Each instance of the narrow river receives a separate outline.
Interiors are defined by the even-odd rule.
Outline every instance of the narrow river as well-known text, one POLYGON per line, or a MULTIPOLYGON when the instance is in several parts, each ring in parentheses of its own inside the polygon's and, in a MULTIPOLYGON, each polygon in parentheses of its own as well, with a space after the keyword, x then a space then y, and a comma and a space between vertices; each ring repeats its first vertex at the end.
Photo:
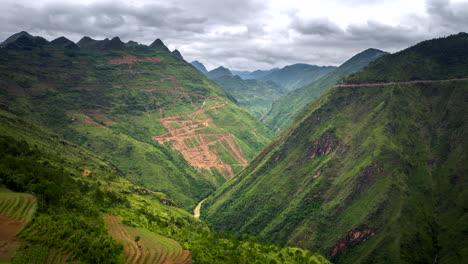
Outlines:
POLYGON ((194 212, 194 217, 199 218, 200 216, 201 207, 202 203, 206 200, 204 198, 203 200, 199 202, 199 204, 195 207, 194 212))

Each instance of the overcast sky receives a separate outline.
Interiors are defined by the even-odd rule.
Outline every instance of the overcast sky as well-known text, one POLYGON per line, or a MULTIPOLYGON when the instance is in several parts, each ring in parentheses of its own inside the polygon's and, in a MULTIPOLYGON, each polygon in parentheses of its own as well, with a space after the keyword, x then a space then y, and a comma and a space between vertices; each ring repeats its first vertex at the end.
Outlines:
POLYGON ((232 69, 243 70, 267 69, 300 62, 319 65, 338 65, 357 53, 371 47, 391 52, 400 50, 423 40, 468 31, 468 0, 268 0, 133 0, 0 0, 0 39, 4 40, 12 34, 24 30, 34 35, 40 35, 50 40, 63 35, 76 42, 84 35, 99 39, 118 36, 124 41, 133 40, 149 45, 155 38, 160 38, 171 50, 177 48, 187 61, 198 60, 210 69, 222 65, 232 69))

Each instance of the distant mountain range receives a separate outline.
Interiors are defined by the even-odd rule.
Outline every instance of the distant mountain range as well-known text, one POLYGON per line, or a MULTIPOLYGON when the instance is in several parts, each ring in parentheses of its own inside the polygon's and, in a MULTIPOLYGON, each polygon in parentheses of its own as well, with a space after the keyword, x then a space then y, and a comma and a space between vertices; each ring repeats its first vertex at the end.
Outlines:
POLYGON ((277 133, 284 129, 296 116, 304 107, 331 87, 341 81, 342 79, 351 74, 359 71, 365 67, 371 62, 388 53, 374 49, 368 49, 354 56, 337 68, 320 78, 309 84, 290 92, 273 103, 270 110, 261 121, 272 130, 277 133))
MULTIPOLYGON (((274 243, 318 250, 330 258, 333 263, 465 263, 468 259, 466 234, 468 218, 468 154, 467 127, 468 63, 468 33, 423 42, 397 53, 389 55, 377 50, 369 50, 357 55, 338 68, 335 73, 297 91, 311 92, 310 88, 327 89, 352 72, 363 69, 344 79, 344 86, 333 86, 306 106, 282 132, 236 177, 222 186, 202 204, 202 217, 219 229, 240 233, 248 233, 274 243)), ((287 104, 296 105, 297 98, 288 96, 287 104)))
POLYGON ((265 71, 258 70, 253 72, 243 71, 233 71, 221 66, 208 72, 202 63, 198 61, 194 61, 190 63, 209 78, 216 82, 223 87, 236 98, 240 106, 249 111, 259 119, 263 119, 270 110, 273 102, 279 99, 288 92, 296 89, 317 79, 335 69, 337 67, 322 67, 305 64, 296 64, 285 67, 281 69, 273 69, 265 71))

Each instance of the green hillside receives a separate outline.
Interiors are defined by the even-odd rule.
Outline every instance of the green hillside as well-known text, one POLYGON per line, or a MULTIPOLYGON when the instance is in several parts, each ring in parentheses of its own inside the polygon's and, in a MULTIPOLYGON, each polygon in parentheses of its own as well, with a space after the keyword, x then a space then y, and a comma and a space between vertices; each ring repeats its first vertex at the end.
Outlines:
POLYGON ((374 49, 368 49, 354 56, 343 64, 326 75, 318 79, 311 83, 291 92, 275 101, 268 113, 262 120, 265 125, 275 132, 278 133, 288 126, 288 125, 304 107, 332 86, 338 83, 345 77, 364 68, 372 61, 386 54, 387 53, 374 49))
POLYGON ((190 64, 192 65, 198 70, 204 74, 207 74, 208 72, 204 65, 198 61, 192 61, 190 64))
MULTIPOLYGON (((463 263, 468 261, 467 222, 468 183, 467 129, 468 109, 466 103, 468 84, 467 80, 435 83, 398 84, 379 86, 334 87, 319 97, 302 111, 288 128, 260 153, 254 161, 233 180, 225 184, 203 203, 201 217, 220 229, 256 235, 262 239, 283 245, 290 245, 319 250, 336 263, 434 263, 463 263)), ((462 34, 423 43, 432 47, 431 56, 450 55, 452 50, 446 50, 443 44, 451 41, 460 42, 466 47, 468 40, 462 34)), ((382 57, 374 65, 388 69, 405 62, 422 44, 396 54, 382 57)), ((354 77, 368 83, 365 77, 376 71, 372 65, 354 77)), ((436 79, 448 79, 453 77, 452 73, 437 72, 436 79)), ((468 67, 466 63, 456 70, 463 73, 468 67)), ((458 60, 466 62, 467 51, 458 60)))
POLYGON ((368 70, 351 75, 346 81, 347 83, 378 82, 420 80, 431 80, 461 78, 466 78, 468 74, 468 70, 466 66, 468 63, 467 49, 468 33, 459 33, 459 34, 440 39, 424 41, 403 51, 394 54, 390 57, 383 60, 376 60, 370 64, 370 68, 368 70))
POLYGON ((8 226, 8 232, 12 231, 12 221, 4 222, 4 216, 17 217, 18 221, 29 222, 14 240, 21 243, 10 263, 62 263, 69 261, 84 263, 138 263, 152 259, 152 263, 168 263, 164 260, 173 260, 179 263, 238 263, 260 262, 265 263, 303 263, 310 260, 319 263, 330 263, 318 254, 305 250, 293 248, 280 248, 272 245, 255 243, 255 239, 246 235, 242 241, 227 234, 222 236, 210 230, 208 226, 185 211, 175 206, 174 201, 162 193, 156 193, 136 185, 126 179, 124 174, 112 164, 85 149, 66 140, 44 128, 3 110, 0 113, 0 144, 2 151, 0 155, 0 207, 2 250, 5 245, 3 227, 8 226), (136 246, 129 249, 127 242, 139 243, 141 247, 136 246), (125 243, 118 242, 123 235, 128 235, 125 243), (139 242, 135 242, 135 237, 131 234, 140 236, 139 242), (7 191, 4 187, 14 191, 7 191))
POLYGON ((258 119, 261 119, 268 111, 271 107, 272 103, 285 94, 286 94, 286 90, 284 88, 272 81, 261 81, 253 79, 245 80, 241 79, 239 76, 226 75, 212 79, 224 88, 235 98, 239 106, 247 110, 258 119))
POLYGON ((319 66, 299 63, 297 64, 289 65, 282 68, 278 70, 272 72, 260 78, 260 80, 269 81, 275 82, 286 89, 288 91, 292 91, 299 88, 304 86, 327 74, 335 69, 337 67, 329 66, 319 66))
POLYGON ((227 76, 231 76, 232 74, 229 69, 221 66, 217 68, 210 71, 206 73, 206 76, 211 79, 220 78, 218 77, 227 76))
POLYGON ((270 140, 272 133, 253 117, 230 101, 230 96, 220 87, 184 61, 178 52, 170 53, 159 39, 149 46, 134 43, 127 45, 118 39, 94 40, 85 36, 73 49, 62 39, 50 43, 42 38, 22 35, 0 50, 0 108, 39 124, 111 162, 132 181, 148 189, 166 193, 185 209, 191 209, 226 179, 231 177, 259 152, 270 140), (191 129, 189 139, 198 137, 196 146, 187 141, 178 145, 173 141, 161 144, 151 137, 164 135, 180 141, 185 140, 174 135, 177 131, 191 129), (208 153, 213 157, 210 164, 200 164, 188 158, 191 153, 208 153), (188 121, 173 121, 169 127, 165 126, 160 119, 190 113, 195 113, 188 121), (189 122, 204 123, 202 119, 209 120, 195 129, 189 122), (183 148, 188 149, 189 153, 181 153, 183 148), (232 166, 225 161, 234 159, 232 166), (198 147, 207 146, 206 150, 199 150, 198 147), (214 104, 223 104, 218 109, 214 104), (214 146, 220 140, 220 146, 214 146))

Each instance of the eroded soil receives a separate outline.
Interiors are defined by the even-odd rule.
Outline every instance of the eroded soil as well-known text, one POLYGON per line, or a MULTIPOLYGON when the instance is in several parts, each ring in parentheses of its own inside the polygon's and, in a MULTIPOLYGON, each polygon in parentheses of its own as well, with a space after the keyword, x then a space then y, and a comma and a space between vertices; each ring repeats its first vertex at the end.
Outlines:
MULTIPOLYGON (((211 168, 216 168, 222 174, 225 179, 230 179, 235 175, 231 166, 247 166, 248 162, 236 142, 234 135, 230 133, 203 133, 202 130, 209 128, 216 128, 216 126, 211 118, 196 119, 197 116, 208 110, 212 110, 217 109, 226 105, 228 101, 205 108, 197 110, 188 114, 171 116, 159 119, 168 131, 164 135, 153 136, 152 139, 157 141, 161 144, 168 142, 172 148, 178 150, 189 163, 189 164, 198 169, 205 169, 211 172, 211 168), (211 146, 217 143, 221 143, 216 146, 223 148, 233 158, 238 162, 234 164, 223 162, 217 150, 211 146)), ((219 98, 206 99, 208 100, 219 99, 219 98)))

